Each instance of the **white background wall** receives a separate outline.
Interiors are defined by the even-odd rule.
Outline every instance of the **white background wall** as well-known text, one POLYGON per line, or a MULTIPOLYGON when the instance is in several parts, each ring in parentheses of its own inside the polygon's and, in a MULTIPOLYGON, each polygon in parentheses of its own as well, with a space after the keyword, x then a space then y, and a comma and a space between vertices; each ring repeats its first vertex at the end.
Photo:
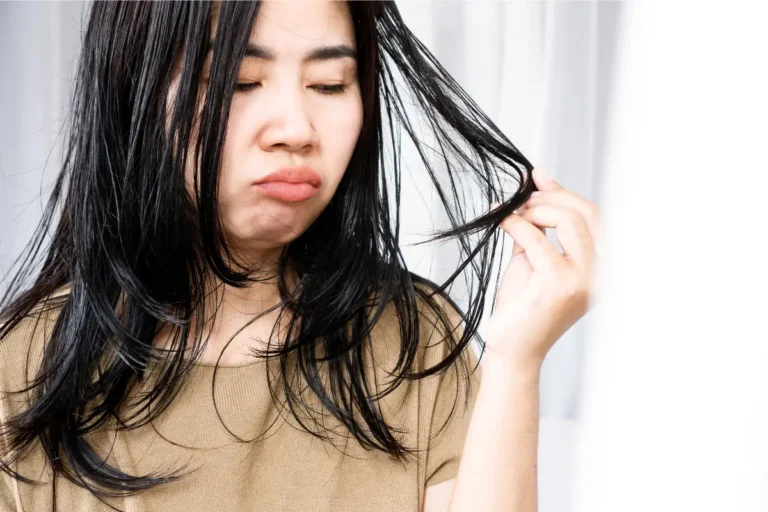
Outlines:
POLYGON ((758 512, 768 510, 768 339, 766 319, 768 280, 766 226, 766 195, 768 188, 768 71, 766 63, 768 5, 763 2, 720 2, 640 1, 628 3, 619 55, 607 163, 611 171, 604 185, 607 244, 600 288, 603 300, 592 320, 585 370, 584 396, 577 456, 575 509, 579 512, 720 511, 758 512))
MULTIPOLYGON (((605 173, 604 154, 607 115, 614 80, 616 40, 621 29, 622 2, 509 2, 480 0, 452 2, 398 2, 405 21, 445 67, 533 164, 547 169, 562 185, 600 204, 600 184, 605 173)), ((547 357, 542 377, 541 412, 544 417, 571 419, 578 418, 584 345, 586 340, 585 321, 579 321, 556 345, 547 357)), ((406 252, 417 270, 438 280, 448 276, 456 261, 455 252, 438 247, 419 247, 406 252)), ((419 233, 429 228, 430 215, 413 215, 425 221, 406 226, 407 231, 419 233)), ((421 200, 421 195, 414 192, 409 196, 411 208, 421 200)), ((508 243, 507 259, 512 246, 508 243)))
MULTIPOLYGON (((40 218, 45 200, 50 193, 50 185, 58 172, 62 157, 59 133, 67 110, 76 58, 80 45, 82 2, 0 2, 0 116, 0 275, 4 276, 27 242, 40 218)), ((0 281, 0 290, 5 290, 5 281, 0 281)))

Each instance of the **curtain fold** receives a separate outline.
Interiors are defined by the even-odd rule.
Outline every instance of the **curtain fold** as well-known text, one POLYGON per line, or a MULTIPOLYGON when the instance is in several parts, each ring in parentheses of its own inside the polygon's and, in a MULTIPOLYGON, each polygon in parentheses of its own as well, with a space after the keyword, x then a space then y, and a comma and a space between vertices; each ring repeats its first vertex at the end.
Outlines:
POLYGON ((0 67, 3 71, 0 81, 0 195, 0 294, 7 288, 6 274, 27 243, 40 218, 62 159, 62 138, 59 134, 67 114, 69 97, 81 40, 81 26, 85 2, 0 2, 0 67))
MULTIPOLYGON (((547 169, 564 186, 600 204, 601 183, 605 174, 604 155, 607 115, 613 91, 616 41, 621 27, 622 2, 503 2, 491 0, 469 2, 398 2, 406 23, 517 147, 536 165, 547 169)), ((547 356, 542 373, 541 415, 573 419, 579 416, 583 355, 586 335, 583 320, 566 333, 547 356)), ((425 273, 435 280, 446 278, 458 260, 458 252, 449 245, 408 249, 406 253, 417 272, 425 273)), ((433 203, 432 216, 403 226, 414 238, 434 227, 427 224, 443 221, 433 203)), ((403 152, 409 167, 418 167, 416 154, 403 152)), ((509 241, 504 255, 500 255, 506 262, 513 246, 509 241)), ((461 284, 453 289, 461 297, 461 284)), ((554 233, 550 230, 549 237, 557 244, 554 233)), ((421 209, 415 202, 405 203, 421 209)))

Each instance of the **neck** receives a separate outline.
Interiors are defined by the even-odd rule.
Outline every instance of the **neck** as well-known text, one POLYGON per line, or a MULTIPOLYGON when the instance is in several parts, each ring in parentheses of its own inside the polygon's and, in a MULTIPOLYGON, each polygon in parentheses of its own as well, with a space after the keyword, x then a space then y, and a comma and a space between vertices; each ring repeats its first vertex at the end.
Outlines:
MULTIPOLYGON (((209 290, 204 299, 204 308, 199 308, 191 320, 190 338, 188 346, 197 334, 193 331, 202 323, 203 339, 208 341, 198 361, 204 364, 218 364, 222 366, 237 366, 253 362, 252 349, 266 349, 269 341, 269 348, 274 349, 282 343, 290 318, 289 310, 283 311, 277 276, 277 261, 275 260, 258 274, 258 279, 241 289, 224 283, 215 276, 211 276, 209 290), (205 320, 195 316, 205 314, 205 320)), ((297 285, 297 279, 294 273, 287 272, 286 279, 290 291, 297 285)), ((164 328, 158 340, 162 343, 168 343, 170 331, 164 328)), ((190 350, 185 356, 191 359, 193 355, 190 350)))

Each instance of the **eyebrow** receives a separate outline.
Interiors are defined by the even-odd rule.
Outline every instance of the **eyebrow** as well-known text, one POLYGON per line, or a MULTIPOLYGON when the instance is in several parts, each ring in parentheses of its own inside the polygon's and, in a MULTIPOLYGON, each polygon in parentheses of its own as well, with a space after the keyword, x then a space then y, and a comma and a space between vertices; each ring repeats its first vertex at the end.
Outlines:
MULTIPOLYGON (((339 45, 325 46, 316 48, 305 55, 302 59, 302 63, 325 61, 338 59, 349 58, 356 60, 357 56, 356 50, 350 46, 345 44, 337 44, 339 45)), ((271 50, 261 45, 249 42, 245 51, 245 56, 248 57, 263 59, 272 61, 276 59, 275 53, 271 50)), ((210 47, 213 48, 213 41, 210 41, 210 47)))

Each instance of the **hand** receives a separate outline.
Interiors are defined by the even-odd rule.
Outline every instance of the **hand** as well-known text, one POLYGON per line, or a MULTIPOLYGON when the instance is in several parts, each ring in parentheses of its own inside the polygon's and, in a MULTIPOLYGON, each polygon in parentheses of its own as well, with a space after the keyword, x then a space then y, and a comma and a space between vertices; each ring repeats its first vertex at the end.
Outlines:
POLYGON ((517 367, 540 366, 549 350, 567 330, 589 311, 596 257, 596 241, 599 235, 599 211, 595 204, 567 189, 545 175, 537 167, 532 175, 538 189, 525 205, 502 221, 501 227, 514 241, 513 253, 500 282, 495 309, 489 321, 486 339, 486 348, 490 356, 517 367), (564 254, 546 237, 546 228, 554 228, 564 254))

